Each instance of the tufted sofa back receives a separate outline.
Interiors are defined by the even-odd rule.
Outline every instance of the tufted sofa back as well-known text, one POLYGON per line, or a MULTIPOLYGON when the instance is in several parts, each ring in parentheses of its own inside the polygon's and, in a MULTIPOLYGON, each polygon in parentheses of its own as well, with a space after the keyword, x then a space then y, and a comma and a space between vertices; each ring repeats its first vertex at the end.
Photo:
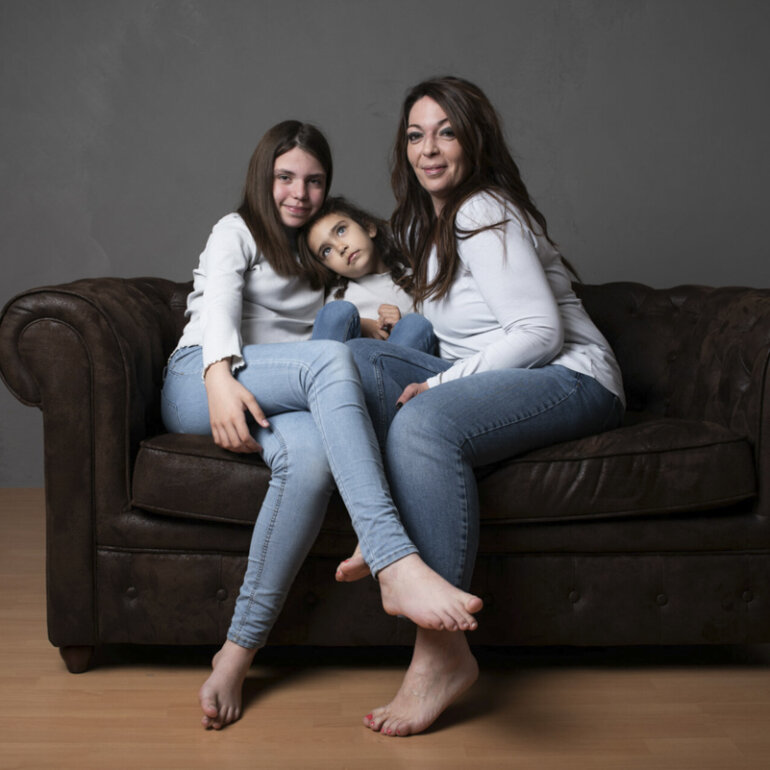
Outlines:
POLYGON ((769 290, 683 286, 667 289, 655 289, 635 283, 614 283, 601 285, 577 285, 576 289, 586 309, 611 344, 623 373, 629 411, 719 423, 756 444, 761 430, 760 395, 768 386, 768 322, 770 314, 769 290))

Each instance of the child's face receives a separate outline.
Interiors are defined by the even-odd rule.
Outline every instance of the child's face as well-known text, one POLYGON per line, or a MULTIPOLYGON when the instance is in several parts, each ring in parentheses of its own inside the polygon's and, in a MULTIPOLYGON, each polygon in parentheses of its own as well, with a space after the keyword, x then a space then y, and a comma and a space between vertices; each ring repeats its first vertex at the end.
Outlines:
POLYGON ((311 228, 307 236, 307 243, 314 256, 332 271, 347 278, 356 279, 377 272, 382 272, 383 268, 373 240, 377 230, 374 224, 365 229, 354 220, 342 214, 331 213, 318 220, 311 228))
POLYGON ((281 221, 286 227, 299 228, 314 214, 318 211, 324 200, 326 185, 326 174, 319 160, 313 155, 298 147, 296 147, 275 158, 273 174, 273 196, 281 221))

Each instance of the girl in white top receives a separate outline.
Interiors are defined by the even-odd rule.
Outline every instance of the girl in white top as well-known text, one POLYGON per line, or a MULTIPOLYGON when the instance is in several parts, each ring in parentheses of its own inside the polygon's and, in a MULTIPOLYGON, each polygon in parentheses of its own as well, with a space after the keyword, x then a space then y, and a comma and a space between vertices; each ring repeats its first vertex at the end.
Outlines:
POLYGON ((402 257, 395 247, 386 223, 342 197, 328 197, 316 215, 302 228, 299 241, 301 255, 308 267, 326 287, 327 295, 326 304, 316 318, 312 339, 335 339, 343 342, 359 337, 387 340, 431 353, 436 351, 436 340, 429 321, 413 312, 413 300, 404 288, 409 279, 402 257))
POLYGON ((472 613, 480 607, 480 600, 452 586, 424 564, 402 526, 388 489, 356 368, 347 346, 335 341, 309 341, 314 314, 323 305, 324 289, 302 266, 296 252, 296 231, 321 207, 331 182, 332 164, 328 143, 316 127, 286 120, 266 132, 251 158, 241 207, 217 222, 201 255, 187 309, 189 319, 178 346, 170 358, 162 392, 162 416, 170 432, 210 435, 218 446, 237 453, 260 452, 272 475, 269 488, 256 520, 248 562, 226 641, 213 660, 213 671, 199 692, 204 727, 218 729, 240 717, 242 684, 258 647, 263 646, 296 574, 319 531, 335 483, 350 513, 367 564, 377 575, 386 612, 404 615, 427 627, 475 629, 472 613))

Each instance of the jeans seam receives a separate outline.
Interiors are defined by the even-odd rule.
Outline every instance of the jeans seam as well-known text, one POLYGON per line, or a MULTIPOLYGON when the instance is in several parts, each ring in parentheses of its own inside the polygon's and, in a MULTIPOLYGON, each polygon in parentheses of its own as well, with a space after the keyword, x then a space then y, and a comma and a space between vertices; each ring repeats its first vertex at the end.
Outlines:
MULTIPOLYGON (((237 643, 239 639, 243 639, 243 629, 246 623, 246 619, 250 616, 255 597, 262 574, 275 523, 284 495, 286 476, 282 475, 280 486, 275 503, 272 508, 269 524, 263 541, 259 559, 256 563, 257 567, 253 580, 253 587, 248 597, 245 608, 241 614, 241 619, 237 631, 233 632, 236 639, 230 639, 230 633, 228 639, 237 643)), ((274 428, 273 433, 280 442, 282 455, 286 455, 286 443, 279 431, 274 428)), ((262 646, 259 641, 250 639, 249 649, 262 646)), ((271 467, 271 483, 275 477, 271 467)), ((260 511, 261 515, 265 511, 260 511)))

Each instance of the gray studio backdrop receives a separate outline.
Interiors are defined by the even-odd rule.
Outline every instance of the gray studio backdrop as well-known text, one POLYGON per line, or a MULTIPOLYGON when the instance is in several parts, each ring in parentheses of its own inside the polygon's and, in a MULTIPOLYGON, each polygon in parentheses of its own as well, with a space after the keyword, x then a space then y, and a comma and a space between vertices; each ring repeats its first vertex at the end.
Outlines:
MULTIPOLYGON (((212 224, 237 201, 249 155, 263 131, 278 121, 292 116, 318 123, 330 138, 336 161, 334 189, 387 216, 392 208, 387 161, 400 101, 409 86, 429 75, 454 73, 479 83, 498 107, 525 179, 563 249, 587 281, 635 280, 661 287, 682 283, 770 285, 765 231, 770 188, 768 76, 770 72, 770 5, 762 0, 314 0, 0 0, 0 304, 26 288, 89 276, 158 276, 187 281, 212 224)), ((0 387, 0 486, 35 486, 43 484, 41 417, 0 387)))

